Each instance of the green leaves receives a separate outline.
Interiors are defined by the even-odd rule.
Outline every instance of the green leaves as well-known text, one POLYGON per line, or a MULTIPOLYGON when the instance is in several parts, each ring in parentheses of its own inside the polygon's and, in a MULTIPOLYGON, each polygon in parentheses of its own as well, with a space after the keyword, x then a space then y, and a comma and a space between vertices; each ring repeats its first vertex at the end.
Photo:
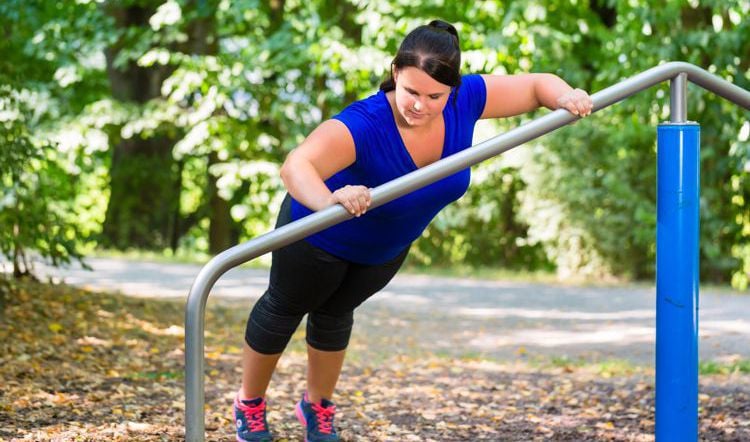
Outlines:
MULTIPOLYGON (((18 112, 14 104, 3 104, 4 141, 14 147, 0 150, 0 161, 5 178, 2 208, 19 201, 9 170, 52 174, 27 184, 71 189, 54 197, 70 206, 79 233, 101 233, 113 176, 109 170, 116 145, 151 143, 175 160, 168 168, 179 185, 178 204, 171 219, 172 245, 205 244, 209 226, 218 219, 209 206, 221 198, 233 223, 234 240, 246 239, 270 229, 283 188, 270 171, 315 127, 354 100, 374 93, 407 31, 438 17, 454 22, 460 32, 465 73, 554 72, 572 85, 595 92, 667 60, 692 62, 746 89, 750 87, 748 6, 742 1, 689 3, 669 0, 658 8, 626 0, 579 2, 552 0, 531 2, 414 2, 329 0, 270 2, 251 0, 155 0, 51 2, 9 1, 0 3, 0 22, 10 37, 0 41, 0 83, 8 85, 4 93, 26 94, 29 104, 22 119, 8 117, 18 112), (152 80, 135 82, 140 75, 152 80)), ((655 126, 668 118, 666 85, 643 92, 530 146, 518 148, 528 155, 522 163, 502 159, 476 168, 480 176, 463 199, 446 210, 413 248, 417 263, 470 264, 510 267, 558 268, 560 274, 652 277, 654 260, 655 126)), ((702 276, 710 281, 734 281, 735 287, 745 287, 750 277, 748 202, 750 198, 748 128, 746 112, 691 86, 688 117, 702 124, 702 276)), ((497 123, 495 131, 511 129, 539 113, 497 123)), ((144 218, 131 215, 133 224, 144 218)))
MULTIPOLYGON (((655 126, 668 118, 668 88, 662 86, 641 93, 590 118, 538 141, 533 161, 537 166, 524 166, 524 177, 529 180, 528 207, 539 207, 545 201, 557 205, 562 217, 535 216, 534 210, 525 210, 524 215, 531 226, 531 239, 541 241, 560 272, 571 263, 576 264, 565 272, 594 275, 610 274, 640 278, 653 276, 655 216, 655 126)), ((565 9, 558 11, 555 21, 544 25, 574 34, 569 41, 578 41, 560 56, 555 52, 537 51, 533 70, 566 66, 557 73, 574 85, 589 84, 589 90, 594 92, 664 61, 683 60, 697 64, 742 86, 747 84, 750 70, 736 55, 750 52, 749 42, 739 36, 748 29, 742 21, 724 20, 719 33, 715 24, 728 8, 738 11, 743 7, 737 3, 693 7, 680 2, 670 2, 658 9, 626 2, 611 2, 612 10, 592 4, 586 14, 588 33, 575 28, 565 9)), ((750 237, 740 233, 743 228, 735 220, 742 212, 737 205, 732 206, 733 195, 747 194, 747 172, 741 170, 748 157, 737 149, 736 134, 744 122, 743 111, 719 98, 690 87, 688 118, 702 124, 701 274, 704 280, 726 280, 744 266, 737 247, 731 245, 750 243, 750 237), (732 189, 727 185, 735 175, 743 184, 732 189)), ((734 276, 736 288, 738 282, 747 276, 734 276)), ((547 34, 537 32, 537 42, 547 34)))
POLYGON ((58 153, 48 141, 36 139, 30 131, 44 115, 32 110, 40 96, 27 90, 16 91, 4 85, 0 90, 0 143, 3 147, 0 157, 0 180, 3 190, 0 205, 0 251, 13 265, 14 274, 18 276, 32 273, 32 264, 29 254, 34 251, 56 265, 68 262, 73 258, 80 259, 81 255, 78 249, 79 231, 74 221, 75 211, 71 203, 75 194, 74 185, 65 169, 58 153))

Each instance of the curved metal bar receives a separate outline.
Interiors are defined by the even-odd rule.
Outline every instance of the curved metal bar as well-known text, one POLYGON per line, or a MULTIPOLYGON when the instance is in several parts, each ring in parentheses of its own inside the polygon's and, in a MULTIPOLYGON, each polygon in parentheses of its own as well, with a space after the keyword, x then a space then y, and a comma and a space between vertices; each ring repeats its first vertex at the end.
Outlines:
MULTIPOLYGON (((320 211, 220 253, 212 259, 202 268, 192 286, 187 300, 185 325, 186 399, 185 421, 187 441, 203 441, 205 429, 204 418, 204 343, 205 309, 207 298, 211 289, 220 276, 232 268, 259 256, 351 218, 350 214, 341 206, 337 205, 320 211)), ((512 130, 375 188, 372 192, 371 208, 375 208, 424 186, 553 131, 580 118, 565 110, 559 109, 512 130)), ((692 64, 681 62, 670 62, 650 69, 592 95, 595 111, 605 108, 647 88, 683 73, 687 74, 688 80, 750 110, 750 92, 724 80, 692 64)))

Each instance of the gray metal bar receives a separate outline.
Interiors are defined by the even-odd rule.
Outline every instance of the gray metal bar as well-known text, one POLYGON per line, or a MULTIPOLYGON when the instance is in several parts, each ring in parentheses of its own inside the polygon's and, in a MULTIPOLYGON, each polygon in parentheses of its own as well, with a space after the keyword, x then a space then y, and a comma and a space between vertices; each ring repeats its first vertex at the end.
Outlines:
POLYGON ((687 73, 680 73, 671 79, 670 84, 670 122, 679 124, 687 122, 687 73))
MULTIPOLYGON (((208 295, 218 278, 231 268, 348 219, 352 217, 342 206, 336 205, 325 209, 229 249, 214 257, 202 268, 192 286, 187 300, 185 326, 186 396, 186 441, 204 441, 204 344, 205 308, 208 295)), ((571 123, 580 118, 564 110, 557 110, 542 117, 425 167, 375 188, 372 192, 372 209, 454 173, 571 123)), ((685 72, 689 80, 745 108, 750 110, 750 93, 692 64, 681 62, 670 62, 650 69, 592 95, 595 112, 638 92, 685 72)))

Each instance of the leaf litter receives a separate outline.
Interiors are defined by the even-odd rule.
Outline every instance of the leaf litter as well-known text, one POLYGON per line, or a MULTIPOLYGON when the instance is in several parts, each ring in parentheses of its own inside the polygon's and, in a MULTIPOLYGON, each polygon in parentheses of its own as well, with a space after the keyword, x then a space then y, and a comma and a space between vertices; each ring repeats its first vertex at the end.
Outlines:
MULTIPOLYGON (((0 441, 184 441, 184 303, 91 292, 62 285, 12 282, 12 294, 0 316, 0 441)), ((653 371, 645 369, 605 376, 585 365, 537 366, 521 361, 497 361, 440 357, 423 348, 413 354, 398 347, 389 355, 368 353, 366 336, 355 336, 337 391, 337 426, 344 441, 599 441, 654 441, 653 371)), ((246 317, 251 306, 249 301, 245 308, 209 302, 206 319, 206 439, 212 441, 234 440, 230 406, 240 380, 240 355, 246 317)), ((701 376, 699 403, 700 440, 710 441, 750 441, 750 376, 743 373, 701 376)), ((302 433, 292 408, 305 388, 304 326, 300 328, 279 364, 268 392, 269 410, 268 419, 278 441, 301 441, 302 433)))

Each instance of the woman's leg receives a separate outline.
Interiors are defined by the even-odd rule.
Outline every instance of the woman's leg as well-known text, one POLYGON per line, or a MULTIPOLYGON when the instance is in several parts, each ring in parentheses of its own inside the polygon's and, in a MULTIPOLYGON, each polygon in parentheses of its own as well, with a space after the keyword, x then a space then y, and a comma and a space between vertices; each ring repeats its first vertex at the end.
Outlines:
POLYGON ((329 399, 333 397, 333 393, 341 372, 346 350, 334 351, 324 351, 315 349, 308 344, 307 349, 308 358, 307 385, 308 400, 313 403, 319 403, 322 398, 329 399))
POLYGON ((350 264, 345 277, 336 291, 319 307, 308 315, 307 330, 308 356, 308 397, 312 403, 318 402, 323 398, 331 400, 341 371, 353 324, 353 310, 368 298, 386 286, 400 268, 408 253, 408 248, 394 259, 381 265, 370 266, 355 264, 350 264))
POLYGON ((253 350, 246 342, 243 347, 242 364, 242 370, 241 399, 248 399, 260 397, 265 397, 269 383, 278 361, 282 353, 267 355, 253 350))
MULTIPOLYGON (((344 276, 348 267, 347 263, 328 254, 304 241, 298 241, 273 252, 268 290, 256 303, 248 319, 243 349, 242 364, 243 371, 241 392, 245 399, 264 396, 277 363, 303 316, 316 308, 328 298, 336 290, 344 276)), ((291 221, 291 200, 287 194, 280 210, 276 228, 283 226, 291 221)))
POLYGON ((277 363, 293 334, 306 313, 315 309, 335 290, 346 272, 347 264, 341 261, 328 263, 316 260, 314 255, 306 253, 311 246, 304 244, 294 244, 274 253, 270 286, 268 290, 256 303, 248 319, 243 349, 242 366, 242 395, 247 399, 264 396, 277 363))

